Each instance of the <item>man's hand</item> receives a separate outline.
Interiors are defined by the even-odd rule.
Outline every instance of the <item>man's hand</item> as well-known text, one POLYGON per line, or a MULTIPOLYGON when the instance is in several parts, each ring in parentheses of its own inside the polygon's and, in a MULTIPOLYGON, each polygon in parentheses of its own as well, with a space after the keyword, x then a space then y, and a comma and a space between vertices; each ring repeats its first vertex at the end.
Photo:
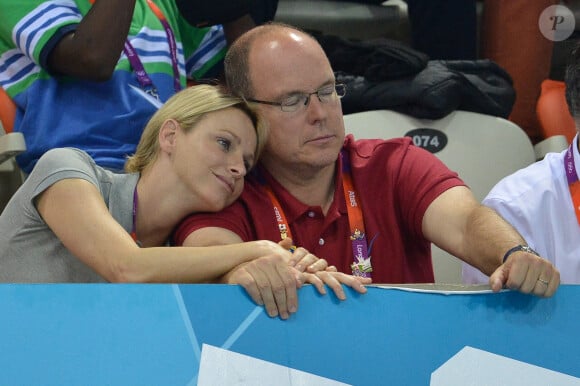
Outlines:
POLYGON ((346 296, 342 284, 347 285, 362 294, 367 291, 364 285, 371 283, 371 279, 357 277, 338 272, 334 266, 328 266, 327 261, 316 257, 303 248, 298 248, 291 252, 292 246, 292 240, 288 238, 281 241, 277 245, 269 242, 264 246, 267 253, 260 257, 238 266, 222 277, 221 281, 230 284, 238 284, 242 286, 256 303, 264 306, 269 316, 274 317, 278 316, 282 319, 286 319, 298 309, 297 289, 301 287, 303 283, 313 284, 321 294, 326 294, 326 286, 330 287, 340 300, 345 300, 346 296))
POLYGON ((279 254, 271 254, 240 265, 232 270, 222 277, 222 282, 230 284, 238 284, 242 286, 256 303, 265 307, 266 311, 270 317, 275 317, 279 315, 281 319, 286 319, 293 313, 297 311, 298 305, 297 289, 301 287, 304 280, 301 273, 297 272, 288 265, 288 260, 283 257, 279 254))
POLYGON ((223 276, 221 281, 230 284, 238 284, 242 286, 256 303, 265 307, 266 311, 270 317, 279 317, 286 320, 291 314, 297 311, 298 306, 297 289, 301 287, 304 280, 302 274, 291 267, 293 256, 290 250, 293 241, 287 240, 278 244, 268 241, 262 241, 259 247, 259 257, 251 261, 238 266, 223 276))
POLYGON ((495 272, 490 277, 490 285, 493 291, 498 291, 505 287, 525 293, 532 293, 537 296, 548 297, 552 296, 556 291, 560 283, 560 272, 547 260, 528 252, 522 251, 518 251, 511 254, 504 264, 497 268, 495 272))

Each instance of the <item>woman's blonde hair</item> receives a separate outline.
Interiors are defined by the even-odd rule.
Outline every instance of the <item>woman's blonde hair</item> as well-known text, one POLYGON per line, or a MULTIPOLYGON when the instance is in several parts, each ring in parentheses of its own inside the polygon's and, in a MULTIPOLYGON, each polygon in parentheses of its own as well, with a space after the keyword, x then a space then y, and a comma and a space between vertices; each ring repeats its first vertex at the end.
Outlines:
POLYGON ((192 130, 201 119, 208 113, 231 107, 239 109, 249 117, 256 131, 257 139, 257 144, 254 157, 257 161, 265 142, 267 133, 267 129, 264 119, 242 99, 228 94, 219 86, 205 85, 197 85, 185 89, 177 93, 161 106, 149 121, 144 130, 134 155, 127 158, 125 165, 125 172, 141 172, 158 158, 159 150, 159 142, 158 138, 160 129, 164 122, 170 119, 175 119, 186 133, 192 130))

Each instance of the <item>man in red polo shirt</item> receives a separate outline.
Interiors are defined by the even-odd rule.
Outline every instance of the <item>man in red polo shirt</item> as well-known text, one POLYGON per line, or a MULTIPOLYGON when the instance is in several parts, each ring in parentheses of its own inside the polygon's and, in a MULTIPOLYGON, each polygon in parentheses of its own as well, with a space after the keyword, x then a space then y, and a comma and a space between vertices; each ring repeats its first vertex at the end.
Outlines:
MULTIPOLYGON (((359 288, 345 274, 370 278, 376 283, 409 283, 434 282, 430 246, 431 242, 490 275, 491 288, 497 292, 504 286, 540 296, 552 296, 559 284, 559 273, 552 265, 529 250, 517 232, 494 212, 480 205, 459 177, 433 155, 413 145, 409 138, 386 140, 356 140, 346 135, 339 98, 346 92, 343 85, 336 84, 333 71, 323 50, 313 38, 291 27, 273 24, 258 27, 242 35, 230 48, 225 61, 227 82, 232 91, 257 104, 270 125, 270 134, 258 167, 248 179, 240 200, 219 214, 196 214, 185 220, 176 232, 176 243, 189 246, 231 243, 259 239, 280 240, 290 236, 295 244, 326 260, 342 274, 323 271, 315 275, 332 287, 344 283, 359 288)), ((242 284, 258 303, 264 303, 269 314, 285 316, 296 310, 295 286, 287 279, 292 269, 282 262, 260 259, 239 267, 228 274, 223 281, 242 284)))

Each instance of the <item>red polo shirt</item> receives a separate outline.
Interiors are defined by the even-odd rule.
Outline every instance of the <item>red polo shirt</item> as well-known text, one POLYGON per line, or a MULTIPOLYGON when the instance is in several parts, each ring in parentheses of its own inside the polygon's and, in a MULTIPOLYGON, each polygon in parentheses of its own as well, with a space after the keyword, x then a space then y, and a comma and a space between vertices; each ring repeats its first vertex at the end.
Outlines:
MULTIPOLYGON (((353 181, 358 200, 362 207, 374 283, 422 283, 434 281, 431 257, 430 244, 422 235, 422 221, 424 213, 432 201, 447 189, 464 184, 455 172, 450 171, 438 158, 426 151, 413 145, 409 137, 387 140, 356 140, 349 134, 343 148, 350 157, 353 181)), ((264 170, 259 170, 261 177, 265 179, 280 202, 289 225, 295 245, 303 247, 345 273, 352 273, 350 266, 353 262, 349 223, 342 185, 342 163, 340 157, 337 161, 337 174, 334 200, 326 216, 322 215, 321 207, 310 207, 298 201, 264 170)), ((237 234, 245 241, 264 239, 279 241, 280 237, 272 203, 256 176, 250 176, 246 181, 244 190, 239 200, 219 213, 200 213, 189 216, 177 229, 175 235, 176 245, 181 245, 187 236, 197 229, 210 226, 226 228, 237 234)))

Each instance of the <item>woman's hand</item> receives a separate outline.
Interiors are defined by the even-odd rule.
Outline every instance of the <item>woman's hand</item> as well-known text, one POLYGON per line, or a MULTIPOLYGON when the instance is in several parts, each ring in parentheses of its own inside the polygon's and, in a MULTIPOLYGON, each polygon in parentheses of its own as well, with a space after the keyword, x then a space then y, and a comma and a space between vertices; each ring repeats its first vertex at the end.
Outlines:
POLYGON ((324 271, 319 271, 315 273, 304 273, 304 277, 305 283, 309 283, 315 286, 320 294, 326 294, 326 290, 325 285, 331 288, 336 296, 341 300, 346 300, 346 295, 342 286, 343 284, 354 289, 358 293, 363 294, 367 292, 365 285, 373 283, 371 278, 366 278, 350 275, 340 272, 326 270, 324 271))
POLYGON ((291 258, 288 264, 293 267, 300 272, 305 272, 305 271, 313 273, 326 270, 328 267, 328 262, 324 259, 319 258, 308 251, 305 248, 293 246, 292 240, 289 237, 277 243, 285 249, 290 250, 294 250, 291 258))

